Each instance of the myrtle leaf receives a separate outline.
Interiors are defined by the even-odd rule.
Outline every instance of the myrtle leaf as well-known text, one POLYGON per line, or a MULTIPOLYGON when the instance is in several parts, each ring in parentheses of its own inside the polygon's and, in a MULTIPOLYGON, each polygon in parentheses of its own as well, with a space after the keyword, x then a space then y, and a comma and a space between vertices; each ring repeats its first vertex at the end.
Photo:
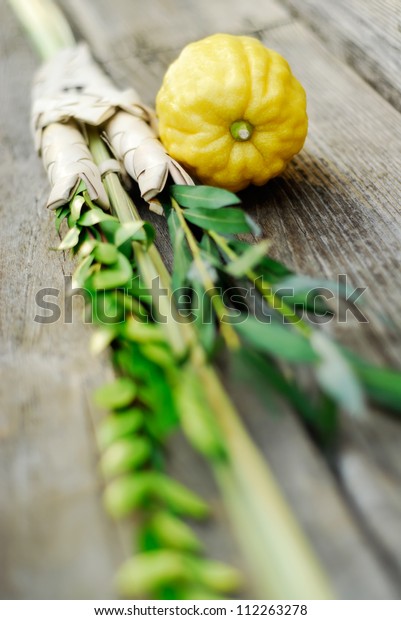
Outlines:
POLYGON ((139 408, 131 408, 124 410, 119 410, 117 413, 109 414, 103 422, 99 425, 97 432, 97 437, 99 445, 102 450, 106 449, 116 441, 137 432, 144 425, 144 414, 139 408))
POLYGON ((92 226, 100 222, 108 220, 112 220, 116 221, 116 218, 106 213, 100 208, 92 208, 84 213, 84 214, 79 217, 78 224, 81 226, 92 226))
POLYGON ((73 226, 67 233, 57 248, 59 250, 63 250, 70 249, 74 247, 78 244, 81 230, 78 226, 73 226))
POLYGON ((122 254, 118 252, 118 257, 114 267, 100 270, 92 276, 92 284, 95 289, 111 289, 120 287, 129 282, 133 276, 133 270, 130 261, 122 254))
POLYGON ((94 259, 93 255, 88 255, 81 261, 75 270, 72 277, 72 285, 73 289, 83 287, 85 282, 87 278, 92 264, 94 259))
POLYGON ((116 580, 118 589, 124 597, 143 599, 153 598, 152 594, 164 587, 174 582, 185 583, 189 580, 189 574, 188 568, 184 560, 184 556, 179 551, 168 549, 157 549, 138 554, 127 560, 119 569, 116 580))
POLYGON ((59 233, 62 221, 66 218, 70 211, 68 206, 63 206, 65 207, 59 207, 59 209, 57 209, 57 215, 55 224, 56 232, 59 233))
POLYGON ((145 437, 137 437, 128 437, 117 440, 104 452, 100 461, 100 468, 103 475, 106 479, 127 473, 138 468, 148 461, 151 455, 152 450, 150 441, 145 437))
POLYGON ((94 250, 94 257, 98 262, 106 265, 110 265, 115 263, 118 261, 119 253, 115 245, 109 243, 99 242, 96 246, 94 250))
POLYGON ((178 514, 186 515, 191 517, 200 519, 206 517, 209 512, 209 507, 199 496, 178 482, 161 473, 151 474, 155 493, 160 499, 164 500, 169 507, 178 514))
POLYGON ((144 221, 134 221, 132 222, 127 222, 120 225, 117 229, 115 233, 114 240, 117 247, 121 246, 122 244, 131 239, 135 233, 143 227, 144 221))
POLYGON ((91 337, 90 344, 90 352, 94 355, 98 354, 105 350, 118 335, 118 329, 113 325, 104 325, 95 330, 91 337))
POLYGON ((150 485, 149 476, 148 472, 136 472, 134 473, 125 475, 117 478, 107 485, 103 498, 103 502, 106 510, 114 519, 122 518, 127 516, 145 501, 147 497, 151 496, 153 490, 150 485))
POLYGON ((94 402, 100 407, 107 409, 118 409, 129 406, 135 398, 137 391, 136 384, 130 379, 126 377, 121 377, 116 379, 112 382, 104 385, 97 389, 94 394, 94 402))
POLYGON ((80 217, 81 212, 82 208, 85 204, 85 200, 82 196, 78 195, 73 198, 70 204, 70 215, 71 221, 75 224, 78 220, 80 217))

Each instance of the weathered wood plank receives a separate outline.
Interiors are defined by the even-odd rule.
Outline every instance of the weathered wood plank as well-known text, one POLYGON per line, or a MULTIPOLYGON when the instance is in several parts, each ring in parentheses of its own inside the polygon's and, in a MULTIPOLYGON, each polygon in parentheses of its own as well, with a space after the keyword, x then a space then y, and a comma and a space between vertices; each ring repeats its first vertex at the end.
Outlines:
POLYGON ((291 19, 287 11, 275 0, 266 0, 262 3, 253 1, 232 0, 231 2, 215 2, 201 3, 194 0, 189 0, 184 4, 175 0, 156 0, 139 5, 125 0, 114 0, 112 8, 107 0, 100 0, 95 3, 90 0, 62 0, 61 4, 74 21, 77 28, 85 38, 91 39, 94 52, 102 60, 108 61, 138 57, 150 70, 154 71, 155 56, 160 50, 177 49, 192 40, 198 39, 215 32, 254 32, 281 23, 285 23, 291 19))
MULTIPOLYGON (((256 213, 267 237, 273 240, 272 253, 297 269, 315 276, 323 274, 333 280, 340 274, 347 274, 354 286, 366 286, 364 311, 370 323, 357 325, 352 321, 341 325, 334 323, 328 329, 337 332, 342 341, 370 359, 400 365, 400 332, 399 316, 401 305, 399 272, 401 231, 399 218, 401 187, 398 171, 400 164, 401 125, 399 113, 364 83, 362 79, 334 59, 305 27, 296 23, 267 33, 263 40, 286 56, 309 93, 310 133, 304 150, 282 178, 268 185, 266 189, 246 198, 259 204, 250 211, 256 213)), ((394 542, 399 534, 400 511, 399 494, 401 459, 398 447, 401 439, 399 422, 373 411, 363 420, 344 420, 344 441, 339 445, 338 463, 340 482, 346 491, 349 504, 381 554, 400 579, 401 555, 394 542), (376 497, 377 511, 368 510, 368 497, 376 497), (368 461, 370 475, 356 475, 364 471, 368 461)))
POLYGON ((333 2, 329 0, 304 0, 300 2, 293 0, 285 0, 285 4, 290 7, 293 14, 305 21, 337 56, 345 61, 352 67, 384 97, 401 112, 401 35, 400 31, 401 7, 398 0, 337 0, 333 2))
POLYGON ((34 295, 45 286, 60 289, 59 302, 63 304, 63 272, 72 268, 64 257, 48 250, 59 242, 53 224, 53 216, 44 209, 47 182, 32 148, 29 126, 29 98, 30 82, 36 62, 8 9, 2 3, 0 21, 1 27, 0 96, 1 176, 0 187, 2 219, 0 249, 2 270, 0 321, 2 328, 1 340, 0 449, 0 539, 1 557, 0 598, 113 598, 112 578, 115 570, 127 553, 117 529, 106 517, 101 506, 101 482, 97 474, 92 417, 99 414, 90 403, 90 394, 95 385, 111 376, 110 368, 101 359, 88 361, 86 353, 90 329, 83 326, 79 313, 74 313, 74 323, 66 326, 62 319, 51 325, 42 325, 33 320, 38 310, 34 295))
POLYGON ((91 41, 91 46, 95 55, 112 74, 116 83, 122 87, 134 85, 143 101, 149 105, 154 105, 154 97, 160 85, 160 78, 164 72, 167 64, 175 58, 182 47, 188 42, 199 39, 215 32, 250 33, 288 22, 291 18, 287 11, 275 0, 266 0, 262 3, 234 0, 230 2, 210 2, 206 4, 191 0, 184 4, 173 0, 142 3, 139 8, 137 4, 119 0, 113 4, 112 15, 110 4, 105 0, 101 0, 95 4, 90 0, 61 0, 61 4, 83 37, 91 41))

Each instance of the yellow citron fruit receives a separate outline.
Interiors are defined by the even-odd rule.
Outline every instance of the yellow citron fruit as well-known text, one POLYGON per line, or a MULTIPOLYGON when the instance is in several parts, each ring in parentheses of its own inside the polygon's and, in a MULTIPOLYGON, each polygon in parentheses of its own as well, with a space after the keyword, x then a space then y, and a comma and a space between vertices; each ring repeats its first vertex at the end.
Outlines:
POLYGON ((303 146, 307 132, 306 97, 303 87, 292 74, 288 63, 280 54, 267 48, 254 37, 216 34, 186 46, 176 61, 168 68, 156 100, 156 110, 159 120, 160 138, 169 154, 183 165, 203 183, 225 188, 237 192, 251 183, 261 185, 283 172, 288 162, 303 146))

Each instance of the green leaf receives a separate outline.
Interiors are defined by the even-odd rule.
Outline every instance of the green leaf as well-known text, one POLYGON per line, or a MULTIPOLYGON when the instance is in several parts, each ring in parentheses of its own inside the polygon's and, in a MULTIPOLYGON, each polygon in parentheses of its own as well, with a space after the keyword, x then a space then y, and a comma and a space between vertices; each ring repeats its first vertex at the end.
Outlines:
POLYGON ((119 330, 117 326, 109 324, 105 324, 93 331, 90 341, 90 351, 93 355, 97 355, 105 350, 119 335, 119 330))
POLYGON ((220 253, 218 248, 214 240, 206 233, 204 233, 201 240, 200 246, 202 250, 209 256, 209 260, 214 265, 217 261, 220 265, 222 263, 220 253), (214 257, 212 261, 210 257, 214 257))
POLYGON ((235 260, 230 263, 226 266, 226 271, 231 275, 235 277, 240 277, 246 274, 250 270, 260 263, 262 259, 265 255, 270 245, 269 240, 264 240, 257 244, 249 246, 242 255, 241 255, 235 260))
POLYGON ((61 213, 66 209, 67 211, 69 210, 69 206, 63 205, 55 209, 54 211, 56 218, 60 217, 61 213))
POLYGON ((311 338, 311 342, 314 349, 320 357, 320 361, 316 366, 316 377, 323 391, 336 401, 340 407, 352 414, 357 415, 363 414, 365 407, 364 396, 361 384, 351 365, 343 354, 340 348, 321 332, 314 332, 311 338))
POLYGON ((100 407, 107 409, 120 409, 129 406, 134 399, 137 393, 137 388, 135 383, 129 378, 125 377, 121 377, 116 379, 112 382, 104 385, 97 389, 94 394, 94 402, 100 407))
POLYGON ((92 253, 98 242, 96 239, 91 238, 83 240, 83 237, 86 231, 83 231, 80 236, 81 242, 77 251, 77 256, 82 259, 87 257, 92 253))
POLYGON ((250 315, 242 321, 232 325, 242 338, 257 350, 265 352, 277 357, 294 362, 312 362, 317 361, 318 357, 307 338, 305 338, 302 334, 295 332, 291 326, 285 326, 276 322, 268 323, 262 322, 250 315))
POLYGON ((144 222, 142 229, 133 235, 133 241, 140 241, 145 242, 146 249, 151 246, 155 239, 156 233, 154 228, 149 222, 144 222))
POLYGON ((237 589, 241 583, 241 579, 238 571, 230 566, 223 563, 212 560, 201 559, 188 557, 188 562, 201 585, 225 593, 231 592, 237 589))
POLYGON ((75 224, 78 220, 80 216, 82 208, 85 204, 85 199, 81 196, 75 196, 72 200, 70 204, 70 213, 71 221, 75 224))
MULTIPOLYGON (((257 268, 257 274, 262 276, 272 283, 276 282, 281 279, 294 273, 283 264, 273 259, 269 256, 262 257, 262 259, 257 268)), ((230 246, 234 248, 237 251, 245 251, 249 243, 246 242, 235 239, 236 240, 230 240, 230 246)))
POLYGON ((78 224, 82 226, 92 226, 100 222, 108 220, 112 220, 116 221, 116 218, 106 213, 100 208, 92 208, 84 213, 78 220, 78 224))
POLYGON ((72 277, 72 287, 75 288, 83 287, 88 276, 90 271, 90 269, 94 259, 93 255, 89 255, 81 261, 75 270, 72 277))
POLYGON ((177 426, 178 419, 173 399, 171 387, 167 380, 166 374, 155 363, 144 356, 140 344, 127 342, 127 347, 123 350, 117 351, 115 355, 115 363, 120 369, 134 378, 141 384, 138 395, 142 402, 152 411, 152 415, 147 417, 147 426, 149 431, 157 438, 162 438, 177 426), (159 403, 163 403, 162 408, 159 403))
MULTIPOLYGON (((287 266, 273 259, 269 256, 264 256, 258 266, 257 273, 265 276, 267 280, 274 282, 294 274, 287 266)), ((246 251, 249 246, 248 242, 237 239, 231 239, 229 242, 230 247, 236 251, 236 252, 241 254, 246 251)))
POLYGON ((148 497, 152 495, 153 490, 148 472, 136 472, 132 474, 125 475, 114 480, 108 484, 103 496, 103 503, 108 514, 114 518, 122 518, 127 516, 145 501, 148 497))
POLYGON ((105 291, 103 288, 98 291, 93 288, 93 275, 85 283, 85 287, 91 291, 91 300, 92 322, 98 323, 103 327, 108 326, 112 326, 116 327, 124 321, 125 315, 125 308, 115 290, 105 291))
POLYGON ((206 251, 202 249, 201 248, 200 254, 203 260, 208 267, 216 267, 221 269, 223 268, 223 264, 220 256, 216 256, 215 252, 211 254, 206 251))
POLYGON ((147 342, 141 345, 141 350, 144 356, 151 361, 162 368, 167 369, 175 368, 176 361, 171 351, 168 347, 165 342, 159 342, 147 342))
POLYGON ((136 241, 144 243, 147 249, 154 241, 156 233, 154 228, 150 223, 143 221, 139 222, 131 222, 123 224, 116 230, 115 237, 115 244, 120 247, 120 251, 123 251, 123 248, 130 242, 136 241))
POLYGON ((234 194, 224 189, 202 185, 193 186, 185 185, 174 185, 169 189, 172 196, 182 207, 197 208, 199 207, 207 209, 219 209, 223 207, 241 203, 240 199, 234 194))
POLYGON ((105 451, 100 460, 100 468, 103 475, 106 479, 120 475, 136 469, 145 464, 150 458, 152 451, 152 447, 150 441, 145 437, 126 437, 113 442, 111 446, 105 451))
POLYGON ((131 435, 139 430, 144 425, 144 416, 141 410, 136 408, 131 408, 117 413, 110 414, 106 418, 100 425, 97 431, 98 443, 101 449, 103 450, 107 448, 114 442, 128 435, 131 435))
POLYGON ((112 244, 103 242, 99 242, 96 246, 94 250, 94 256, 96 260, 100 263, 107 265, 115 264, 118 260, 119 256, 119 253, 116 247, 112 244))
POLYGON ((246 219, 244 212, 239 209, 229 207, 217 211, 213 211, 205 208, 189 209, 183 212, 186 219, 192 223, 206 230, 213 230, 217 232, 229 234, 233 233, 250 232, 250 227, 246 219))
POLYGON ((210 459, 221 458, 225 456, 225 448, 222 436, 214 416, 209 407, 204 395, 202 386, 197 377, 189 365, 182 372, 180 380, 175 390, 175 397, 176 401, 182 428, 187 438, 197 450, 210 459))
POLYGON ((262 235, 262 230, 258 223, 252 218, 249 214, 245 213, 245 218, 250 230, 250 232, 252 232, 254 236, 259 237, 262 235))
POLYGON ((173 292, 181 288, 185 285, 187 279, 187 275, 193 260, 192 256, 187 243, 183 229, 180 228, 176 231, 173 246, 173 250, 174 260, 172 276, 172 288, 173 292))
POLYGON ((115 235, 117 231, 121 225, 119 221, 115 219, 105 220, 100 223, 99 227, 104 234, 108 242, 115 244, 115 235))
POLYGON ((173 245, 174 245, 176 238, 177 233, 181 230, 181 226, 177 213, 172 209, 170 209, 167 213, 167 220, 169 231, 170 237, 173 245))
POLYGON ((63 250, 70 249, 74 247, 78 244, 81 230, 79 227, 75 226, 69 230, 57 248, 57 250, 63 250))
POLYGON ((194 325, 198 331, 199 337, 205 351, 210 355, 213 351, 215 344, 215 339, 216 329, 213 316, 212 302, 209 296, 205 291, 201 283, 195 280, 191 284, 193 291, 192 304, 191 309, 195 317, 194 325))
POLYGON ((185 559, 180 553, 174 550, 164 549, 158 549, 139 554, 127 560, 119 569, 116 580, 118 590, 124 597, 144 599, 155 598, 155 592, 160 591, 160 588, 171 585, 177 582, 181 584, 190 581, 191 575, 186 564, 185 559))
POLYGON ((76 190, 75 189, 74 197, 75 197, 81 193, 85 192, 86 194, 87 192, 87 191, 85 183, 83 180, 80 180, 80 181, 76 190))
POLYGON ((112 268, 107 268, 95 273, 92 278, 92 286, 96 289, 111 289, 120 287, 129 282, 133 277, 133 270, 130 262, 123 254, 119 253, 117 261, 112 268))
POLYGON ((197 553, 201 550, 202 546, 199 540, 190 527, 171 513, 158 511, 152 518, 149 525, 157 539, 161 542, 163 546, 179 550, 197 553))
POLYGON ((398 413, 401 413, 401 372, 393 369, 380 367, 368 363, 349 352, 345 352, 359 379, 363 385, 369 398, 374 402, 378 404, 386 407, 398 413))
POLYGON ((165 501, 169 508, 179 514, 186 515, 195 518, 205 518, 209 512, 208 506, 200 497, 178 482, 163 474, 155 473, 152 476, 152 484, 155 493, 160 499, 165 501))
POLYGON ((124 243, 129 240, 132 240, 134 235, 143 227, 144 223, 143 221, 135 221, 131 222, 127 222, 120 225, 116 231, 114 239, 117 247, 121 246, 124 243))
POLYGON ((115 233, 115 244, 119 247, 130 241, 136 241, 145 242, 147 248, 154 242, 155 236, 155 231, 153 226, 147 222, 141 221, 139 222, 127 222, 118 227, 115 233))
POLYGON ((139 397, 148 408, 152 410, 152 416, 147 419, 147 426, 149 431, 157 440, 163 440, 171 431, 177 427, 178 422, 178 418, 174 401, 173 402, 171 387, 165 380, 162 373, 160 372, 160 368, 154 365, 155 371, 159 372, 153 372, 154 383, 140 388, 139 397), (163 403, 162 408, 159 404, 163 403))
POLYGON ((56 211, 56 220, 55 224, 56 232, 59 233, 62 221, 66 218, 70 211, 69 206, 65 206, 63 207, 59 207, 56 211))
POLYGON ((128 317, 125 323, 122 327, 122 335, 129 340, 142 343, 163 342, 165 341, 165 335, 161 326, 154 323, 145 323, 139 321, 133 317, 128 317))

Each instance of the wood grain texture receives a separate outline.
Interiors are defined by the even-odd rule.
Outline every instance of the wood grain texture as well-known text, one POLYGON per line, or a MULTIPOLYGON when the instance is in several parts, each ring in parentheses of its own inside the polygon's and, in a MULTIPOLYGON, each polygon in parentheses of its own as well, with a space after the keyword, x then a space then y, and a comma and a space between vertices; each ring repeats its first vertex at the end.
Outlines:
POLYGON ((189 42, 216 32, 253 32, 275 25, 288 22, 291 18, 280 2, 273 0, 266 0, 262 3, 255 0, 244 2, 237 0, 218 2, 198 2, 194 0, 181 1, 177 0, 155 0, 141 3, 122 0, 114 0, 112 7, 107 0, 99 0, 95 3, 90 0, 62 0, 61 4, 74 21, 79 32, 86 38, 91 38, 92 47, 97 56, 106 61, 136 57, 146 64, 150 70, 154 70, 155 53, 171 49, 175 50, 189 42))
POLYGON ((35 303, 36 293, 45 286, 60 290, 59 301, 63 307, 63 276, 73 267, 64 257, 48 249, 60 241, 54 231, 53 216, 44 207, 48 183, 33 150, 29 130, 29 94, 32 72, 37 64, 8 9, 2 4, 1 9, 0 118, 1 154, 1 317, 0 474, 0 545, 1 551, 0 598, 73 598, 113 597, 112 578, 117 566, 128 553, 120 533, 106 517, 101 506, 101 482, 96 471, 96 456, 92 420, 101 413, 90 404, 90 393, 95 386, 111 377, 111 369, 101 359, 89 361, 86 353, 90 330, 82 324, 77 306, 73 324, 65 325, 62 319, 49 326, 33 321, 39 310, 35 303))
POLYGON ((335 0, 304 0, 300 2, 293 0, 285 0, 284 4, 291 9, 292 14, 305 21, 334 53, 352 67, 397 109, 401 112, 401 6, 398 0, 335 0))
POLYGON ((276 26, 292 20, 289 14, 276 0, 266 0, 262 3, 255 0, 244 2, 240 0, 217 2, 206 1, 202 3, 192 0, 183 3, 178 0, 157 0, 140 4, 123 0, 115 0, 112 9, 108 0, 100 0, 95 3, 91 0, 61 0, 60 4, 72 21, 83 38, 90 40, 93 53, 111 73, 115 82, 122 87, 133 83, 144 102, 152 106, 163 74, 167 65, 174 59, 185 44, 217 32, 242 33, 252 34, 256 31, 276 26))
MULTIPOLYGON (((115 596, 111 586, 112 573, 130 548, 129 528, 117 529, 102 513, 93 426, 100 414, 90 403, 91 388, 112 374, 106 358, 88 361, 87 350, 90 328, 81 324, 79 315, 70 326, 60 322, 50 326, 35 324, 35 295, 39 287, 62 287, 63 273, 70 273, 72 267, 65 257, 46 250, 57 243, 51 216, 43 209, 48 187, 28 136, 28 85, 36 63, 6 6, 0 5, 3 30, 0 91, 2 160, 2 205, 5 223, 0 232, 3 269, 2 317, 4 345, 1 360, 4 375, 0 427, 0 496, 10 498, 0 507, 0 536, 6 560, 0 563, 0 596, 12 598, 102 598, 115 596)), ((355 286, 366 286, 367 325, 344 324, 327 326, 362 354, 381 362, 400 364, 400 233, 399 212, 401 190, 399 176, 401 133, 400 115, 347 66, 334 58, 312 33, 275 2, 182 2, 171 0, 143 3, 116 0, 112 5, 104 0, 63 0, 63 5, 114 79, 122 86, 133 84, 146 102, 152 104, 165 68, 186 42, 219 30, 254 34, 286 56, 309 94, 310 133, 306 146, 283 177, 262 188, 243 191, 242 199, 273 243, 272 254, 304 274, 334 278, 340 273, 347 273, 355 286)), ((226 379, 249 429, 259 445, 328 572, 339 598, 399 598, 401 591, 401 553, 397 546, 400 518, 400 429, 397 421, 373 410, 360 422, 345 419, 335 468, 331 470, 291 411, 280 417, 267 415, 246 384, 226 379)), ((198 528, 210 554, 243 567, 214 485, 205 465, 178 436, 170 447, 170 469, 177 477, 205 495, 212 504, 215 520, 198 528)), ((158 246, 169 261, 171 254, 164 221, 143 211, 158 229, 158 246)))
MULTIPOLYGON (((366 85, 364 81, 331 56, 308 30, 297 23, 268 32, 263 39, 286 56, 309 94, 310 133, 304 150, 284 176, 267 187, 265 195, 253 196, 260 205, 251 208, 257 215, 267 237, 273 240, 272 253, 301 271, 316 276, 324 274, 334 281, 340 273, 347 274, 354 286, 366 287, 364 312, 370 322, 358 325, 353 321, 327 326, 344 342, 369 359, 400 366, 400 250, 401 232, 399 223, 401 187, 397 171, 400 165, 401 126, 399 113, 366 85)), ((399 500, 401 461, 398 446, 401 439, 399 423, 385 416, 370 411, 364 420, 344 420, 344 441, 339 446, 338 463, 340 480, 346 492, 349 503, 377 546, 378 551, 393 567, 399 579, 401 555, 393 542, 398 535, 401 516, 399 500), (376 497, 377 511, 367 510, 367 496, 376 497)))
MULTIPOLYGON (((0 77, 0 186, 2 225, 0 232, 1 291, 0 298, 1 351, 0 358, 0 599, 111 599, 116 597, 113 581, 116 570, 132 549, 132 523, 127 522, 117 527, 105 514, 101 500, 103 485, 97 466, 98 457, 94 429, 103 413, 95 408, 91 399, 92 390, 114 376, 108 358, 92 358, 88 352, 92 326, 82 323, 82 299, 73 300, 71 322, 64 287, 64 276, 72 273, 73 265, 67 254, 51 251, 61 241, 54 228, 54 214, 44 209, 49 186, 39 159, 34 152, 29 127, 29 97, 31 80, 38 63, 7 5, 0 3, 0 77), (36 294, 45 287, 51 296, 46 299, 61 306, 61 317, 54 324, 41 324, 33 319, 47 314, 36 303, 36 294)), ((206 549, 212 557, 225 560, 244 568, 229 533, 216 488, 206 467, 181 438, 177 436, 169 448, 171 472, 210 501, 214 518, 198 527, 206 549)))

